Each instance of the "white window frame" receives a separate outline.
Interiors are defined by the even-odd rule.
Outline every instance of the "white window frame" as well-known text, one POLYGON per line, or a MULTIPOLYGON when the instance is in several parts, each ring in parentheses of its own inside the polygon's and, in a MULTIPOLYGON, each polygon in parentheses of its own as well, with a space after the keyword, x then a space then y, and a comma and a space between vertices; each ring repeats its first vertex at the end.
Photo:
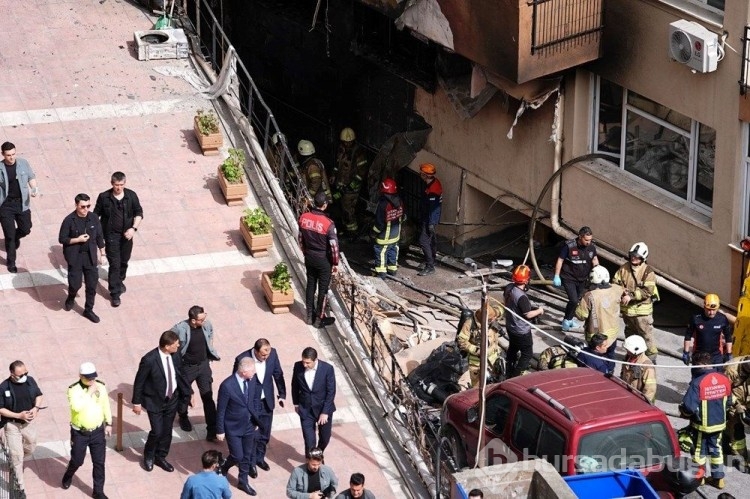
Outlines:
MULTIPOLYGON (((621 133, 620 154, 598 149, 600 99, 601 83, 602 78, 598 74, 595 78, 593 104, 593 115, 591 141, 592 146, 591 151, 609 156, 622 172, 638 182, 707 216, 712 217, 712 208, 702 203, 695 198, 697 167, 697 152, 699 145, 699 132, 701 123, 691 118, 691 123, 689 132, 636 107, 628 104, 628 97, 629 89, 622 87, 622 112, 620 118, 621 133), (625 155, 621 153, 626 149, 627 125, 627 118, 628 112, 638 115, 687 138, 690 142, 688 157, 688 172, 686 198, 675 194, 625 169, 625 155)), ((749 157, 750 151, 746 151, 749 157)))
POLYGON ((697 19, 714 25, 717 27, 722 27, 724 23, 724 18, 726 6, 726 1, 724 10, 708 4, 707 0, 656 0, 659 2, 670 6, 684 13, 697 19))

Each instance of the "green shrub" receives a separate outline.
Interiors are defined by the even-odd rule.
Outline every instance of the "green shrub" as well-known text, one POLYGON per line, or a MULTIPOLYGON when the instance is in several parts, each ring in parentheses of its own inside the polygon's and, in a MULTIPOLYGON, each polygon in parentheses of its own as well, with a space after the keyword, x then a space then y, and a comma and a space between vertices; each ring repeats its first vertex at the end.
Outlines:
POLYGON ((245 160, 245 152, 241 149, 229 148, 229 155, 220 166, 221 171, 228 183, 233 184, 241 183, 245 160))
POLYGON ((247 208, 243 213, 243 222, 249 231, 255 235, 269 234, 273 226, 270 216, 261 208, 259 207, 253 209, 247 208))
POLYGON ((287 266, 285 263, 278 263, 270 276, 271 285, 272 289, 286 294, 291 288, 291 275, 287 266))
POLYGON ((206 112, 202 109, 198 109, 196 113, 198 128, 201 134, 207 136, 214 133, 219 133, 220 130, 218 117, 211 111, 206 112))

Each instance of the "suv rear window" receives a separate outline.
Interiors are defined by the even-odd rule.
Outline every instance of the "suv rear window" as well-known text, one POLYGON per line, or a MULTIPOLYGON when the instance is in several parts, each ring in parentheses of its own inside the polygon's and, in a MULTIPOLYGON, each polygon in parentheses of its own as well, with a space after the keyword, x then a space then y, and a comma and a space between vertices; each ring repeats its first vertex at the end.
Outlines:
POLYGON ((671 443, 668 430, 663 423, 659 422, 633 425, 612 429, 603 430, 587 434, 581 438, 576 458, 576 474, 630 468, 642 468, 652 466, 661 462, 672 455, 671 443))

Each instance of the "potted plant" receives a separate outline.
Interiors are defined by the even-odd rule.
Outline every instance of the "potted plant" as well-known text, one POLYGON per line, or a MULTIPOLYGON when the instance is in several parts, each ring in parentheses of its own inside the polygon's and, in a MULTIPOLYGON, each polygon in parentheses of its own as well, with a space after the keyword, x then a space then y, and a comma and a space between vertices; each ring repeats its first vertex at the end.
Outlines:
POLYGON ((223 144, 223 137, 220 130, 219 121, 217 115, 211 111, 206 112, 202 109, 198 109, 194 118, 194 132, 204 155, 219 155, 219 149, 223 144))
POLYGON ((264 295, 273 313, 282 313, 289 312, 289 306, 294 303, 294 293, 291 285, 292 281, 290 272, 286 264, 282 262, 275 266, 273 271, 265 272, 261 275, 264 295))
POLYGON ((244 198, 248 193, 248 186, 244 178, 245 151, 241 149, 229 148, 229 155, 219 167, 217 171, 220 188, 228 205, 232 206, 242 204, 244 198))
POLYGON ((270 216, 262 208, 258 207, 252 209, 248 207, 240 218, 240 231, 251 253, 254 257, 265 256, 268 254, 268 250, 273 244, 273 238, 271 232, 273 226, 270 216))

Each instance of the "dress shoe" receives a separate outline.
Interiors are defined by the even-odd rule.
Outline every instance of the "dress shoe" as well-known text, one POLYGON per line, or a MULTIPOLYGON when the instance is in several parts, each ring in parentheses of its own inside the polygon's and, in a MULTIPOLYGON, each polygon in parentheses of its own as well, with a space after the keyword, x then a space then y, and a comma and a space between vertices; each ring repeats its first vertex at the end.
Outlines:
POLYGON ((210 442, 211 443, 218 443, 219 441, 216 435, 214 434, 208 434, 206 437, 206 441, 210 442))
POLYGON ((179 420, 179 424, 181 429, 186 432, 190 432, 194 429, 188 417, 180 417, 179 420))
POLYGON ((254 479, 256 479, 258 475, 258 473, 255 465, 251 465, 249 471, 249 476, 254 479))
POLYGON ((224 463, 221 465, 220 470, 221 475, 226 476, 224 477, 228 476, 228 473, 232 466, 232 465, 229 460, 230 459, 225 459, 224 463))
POLYGON ((427 266, 422 270, 421 270, 416 274, 419 276, 424 276, 432 274, 436 273, 435 272, 435 267, 433 266, 427 266))
POLYGON ((92 310, 85 310, 82 315, 89 320, 94 323, 98 323, 101 321, 100 320, 99 316, 95 314, 92 310))
POLYGON ((70 488, 72 481, 72 476, 68 477, 66 473, 62 479, 61 485, 64 490, 66 490, 70 488))
POLYGON ((121 304, 121 299, 118 297, 111 297, 111 303, 112 307, 119 307, 121 304))
POLYGON ((153 470, 154 464, 154 460, 151 458, 144 458, 143 463, 143 467, 146 471, 150 472, 153 470))
POLYGON ((72 310, 75 303, 75 298, 73 297, 68 297, 65 302, 64 305, 64 311, 68 311, 72 310))
POLYGON ((17 266, 13 265, 8 265, 8 267, 7 268, 10 273, 17 273, 18 269, 17 270, 17 266))
POLYGON ((167 461, 163 458, 157 458, 154 460, 154 464, 162 469, 167 472, 172 472, 174 471, 174 467, 167 461))
POLYGON ((241 490, 251 496, 256 496, 257 494, 256 492, 249 484, 245 483, 239 483, 237 487, 240 491, 241 490))
POLYGON ((265 471, 269 471, 270 469, 270 467, 268 463, 264 460, 263 460, 255 464, 257 467, 265 471))
POLYGON ((108 499, 108 495, 107 497, 103 492, 98 492, 100 493, 94 493, 92 497, 94 498, 92 499, 108 499))
POLYGON ((123 283, 121 283, 120 290, 121 293, 125 293, 127 289, 126 288, 125 284, 123 283))

